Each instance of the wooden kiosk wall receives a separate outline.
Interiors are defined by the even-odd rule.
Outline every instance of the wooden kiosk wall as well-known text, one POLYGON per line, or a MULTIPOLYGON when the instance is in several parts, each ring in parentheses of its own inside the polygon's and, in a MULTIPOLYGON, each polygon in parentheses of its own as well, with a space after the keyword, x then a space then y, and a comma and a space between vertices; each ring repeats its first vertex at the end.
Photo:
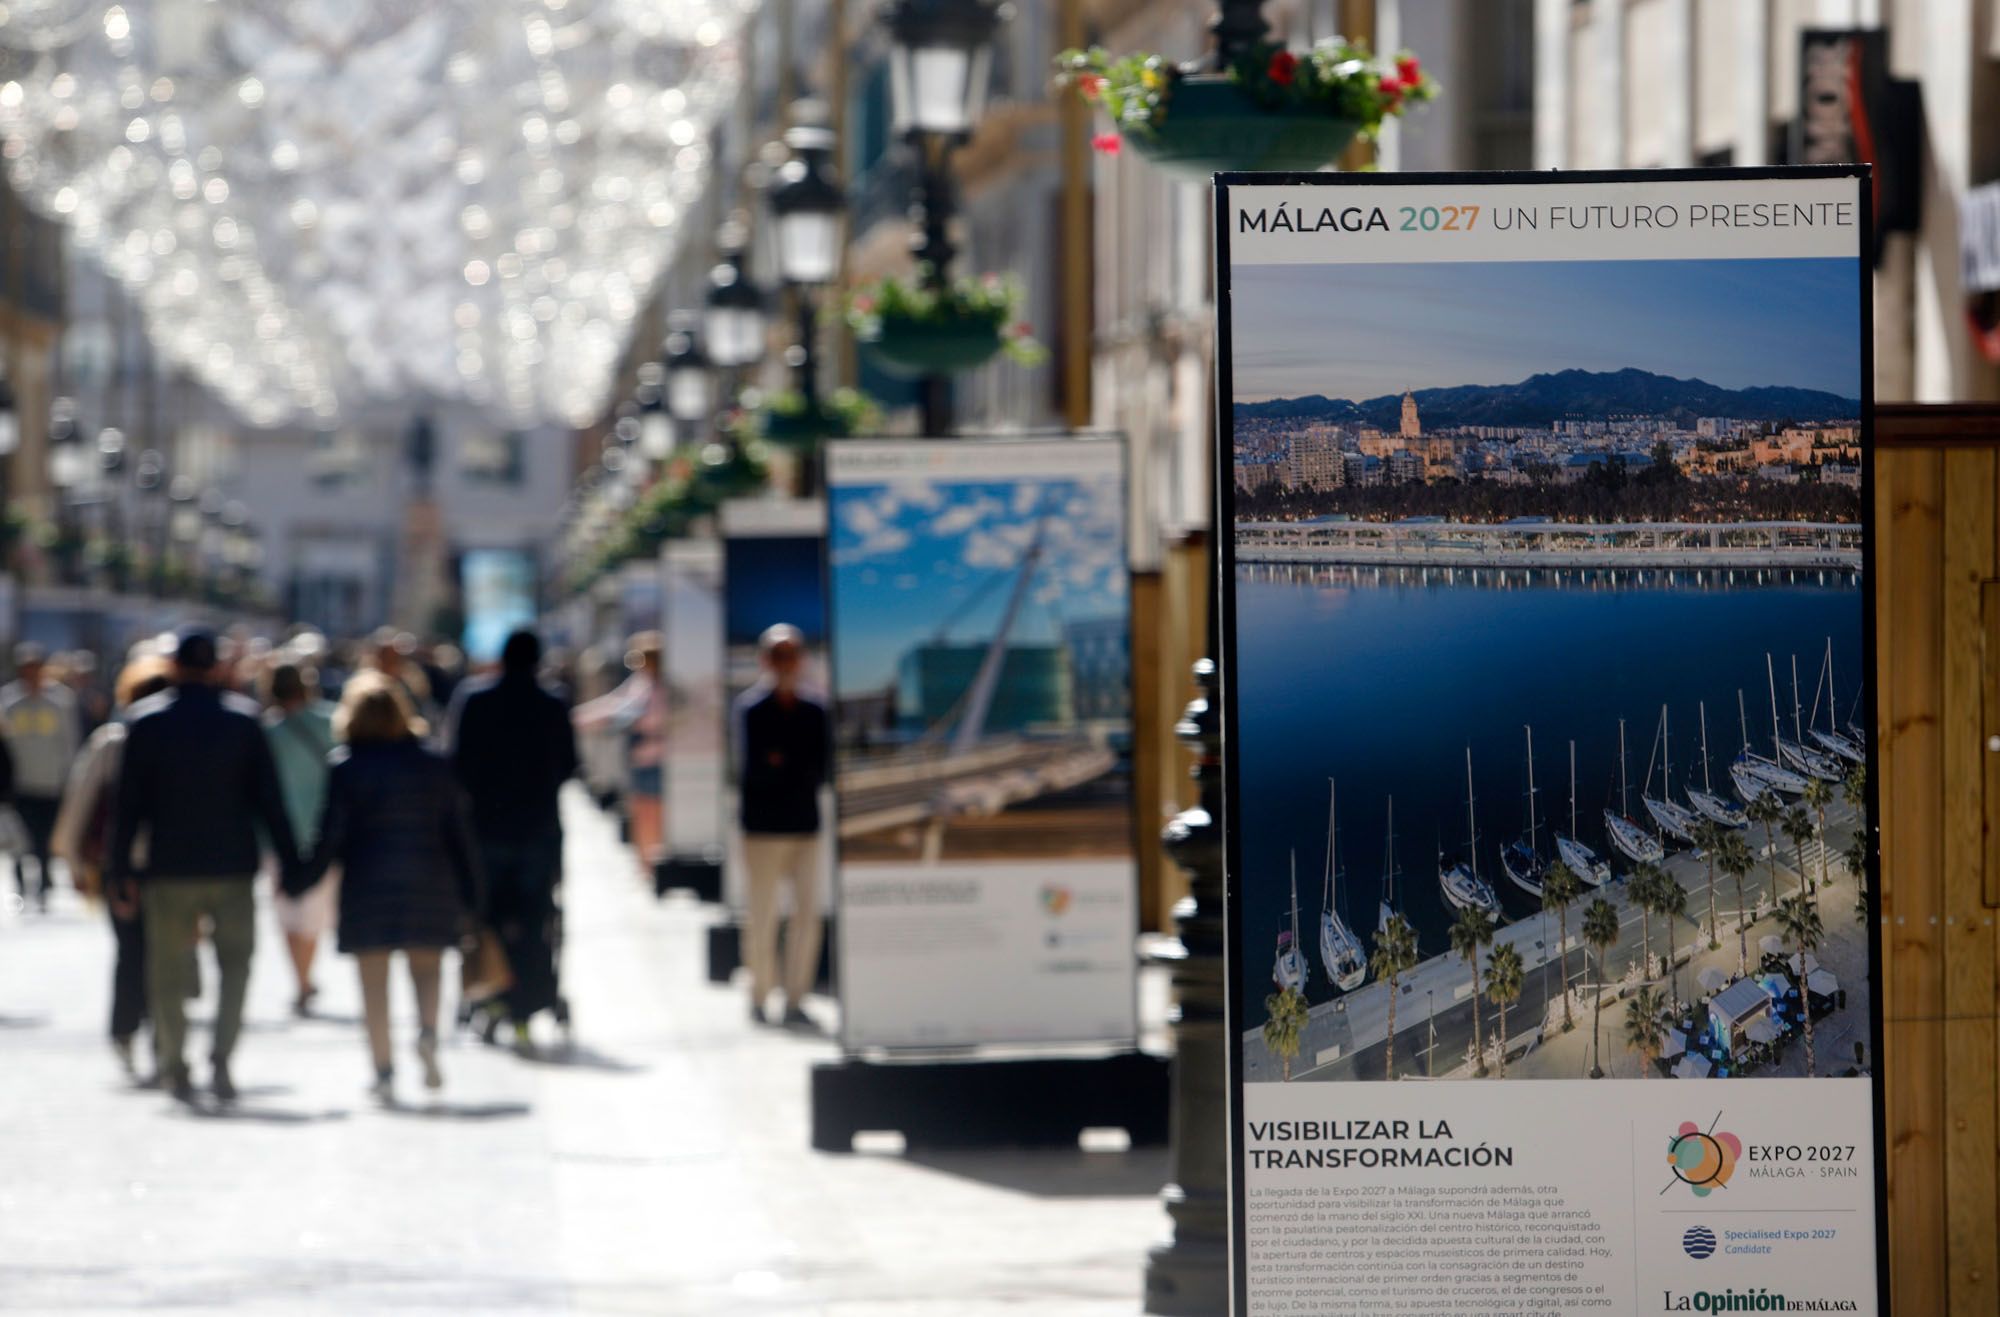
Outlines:
POLYGON ((1891 1285, 1896 1313, 2000 1314, 2000 1008, 2000 753, 1988 745, 2000 732, 2000 407, 1882 406, 1876 423, 1876 574, 1884 939, 1883 992, 1891 1285))

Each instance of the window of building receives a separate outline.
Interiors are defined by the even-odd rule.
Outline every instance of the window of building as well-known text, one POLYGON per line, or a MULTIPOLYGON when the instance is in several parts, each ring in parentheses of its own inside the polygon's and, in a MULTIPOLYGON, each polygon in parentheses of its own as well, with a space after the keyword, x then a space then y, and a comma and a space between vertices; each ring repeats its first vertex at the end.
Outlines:
POLYGON ((469 485, 520 486, 525 476, 525 436, 518 431, 494 432, 470 432, 463 434, 459 441, 459 466, 462 477, 469 485))

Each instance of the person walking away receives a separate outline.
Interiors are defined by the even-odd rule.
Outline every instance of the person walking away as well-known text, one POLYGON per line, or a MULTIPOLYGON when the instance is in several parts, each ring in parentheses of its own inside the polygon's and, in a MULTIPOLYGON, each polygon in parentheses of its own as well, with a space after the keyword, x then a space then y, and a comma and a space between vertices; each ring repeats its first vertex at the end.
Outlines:
POLYGON ((204 916, 209 920, 221 983, 211 1051, 211 1091, 223 1103, 237 1096, 229 1066, 240 1032, 255 932, 253 881, 259 866, 259 826, 270 842, 282 875, 293 875, 301 862, 255 703, 212 686, 218 654, 214 634, 197 627, 181 633, 174 652, 173 689, 139 702, 130 711, 113 808, 114 825, 105 868, 114 899, 141 906, 150 1008, 162 1082, 179 1101, 193 1101, 193 1090, 184 1053, 187 1028, 184 1001, 193 959, 186 953, 204 916), (134 845, 145 834, 144 859, 135 859, 134 845))
POLYGON ((577 707, 572 714, 574 728, 583 732, 609 727, 624 733, 627 771, 625 795, 632 840, 643 873, 650 882, 664 842, 663 797, 664 738, 667 720, 667 705, 662 666, 663 641, 658 631, 643 631, 630 637, 625 663, 631 675, 612 692, 577 707))
MULTIPOLYGON (((53 885, 50 840, 62 794, 81 740, 74 697, 66 687, 48 679, 46 655, 38 645, 23 642, 14 649, 16 679, 0 690, 0 719, 15 763, 14 803, 24 825, 38 872, 37 906, 45 913, 53 885)), ((28 893, 24 854, 14 856, 16 888, 24 900, 28 893)))
POLYGON ((750 972, 751 1018, 758 1023, 767 1022, 766 1006, 779 969, 778 929, 780 888, 790 888, 791 912, 783 958, 784 1024, 810 1025, 802 1005, 816 978, 822 934, 819 886, 820 818, 819 793, 827 777, 829 723, 825 707, 799 688, 805 642, 797 627, 779 623, 764 632, 758 643, 763 679, 738 699, 737 712, 741 751, 740 816, 749 882, 745 956, 750 972))
MULTIPOLYGON (((135 1051, 137 1033, 147 1018, 144 929, 137 903, 109 890, 104 877, 113 828, 113 807, 126 733, 126 725, 115 716, 90 734, 73 764, 51 836, 51 852, 65 862, 79 891, 89 895, 104 894, 115 946, 110 1032, 113 1047, 128 1077, 138 1078, 135 1051)), ((113 693, 117 711, 128 711, 138 702, 169 689, 173 678, 172 661, 163 655, 142 654, 129 661, 118 675, 113 693)))
POLYGON ((537 680, 542 648, 536 632, 521 628, 504 641, 497 677, 464 684, 457 693, 448 738, 451 763, 469 798, 471 826, 486 887, 483 919, 500 939, 515 980, 501 999, 519 1046, 527 1046, 532 1015, 557 1006, 559 993, 553 942, 556 885, 560 882, 563 837, 558 807, 558 791, 578 771, 578 749, 566 706, 537 680))
POLYGON ((417 997, 420 1029, 416 1049, 428 1090, 442 1087, 437 1038, 442 951, 459 943, 469 912, 479 908, 479 873, 458 783, 449 764, 420 743, 429 730, 414 713, 404 686, 382 673, 361 673, 351 679, 335 718, 334 733, 344 745, 334 754, 317 840, 310 859, 296 877, 294 891, 308 890, 336 862, 342 866, 338 922, 339 949, 357 958, 368 1043, 375 1073, 374 1094, 384 1103, 394 1102, 389 993, 389 966, 394 952, 404 952, 417 997))
MULTIPOLYGON (((280 790, 295 839, 308 852, 315 841, 329 773, 328 758, 336 746, 332 728, 333 710, 317 696, 317 676, 294 662, 278 662, 266 673, 264 729, 278 776, 280 790)), ((292 897, 280 885, 274 899, 275 912, 286 941, 296 981, 294 1015, 306 1017, 317 994, 311 974, 320 939, 331 927, 337 881, 329 878, 301 897, 292 897)))

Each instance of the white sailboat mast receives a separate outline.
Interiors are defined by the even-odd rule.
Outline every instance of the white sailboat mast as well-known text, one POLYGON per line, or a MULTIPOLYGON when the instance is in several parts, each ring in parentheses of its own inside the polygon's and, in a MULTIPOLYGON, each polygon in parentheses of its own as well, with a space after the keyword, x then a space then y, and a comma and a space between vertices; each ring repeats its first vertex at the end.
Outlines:
POLYGON ((1469 744, 1466 749, 1466 766, 1468 790, 1468 848, 1472 877, 1477 880, 1477 848, 1473 785, 1472 760, 1469 744))

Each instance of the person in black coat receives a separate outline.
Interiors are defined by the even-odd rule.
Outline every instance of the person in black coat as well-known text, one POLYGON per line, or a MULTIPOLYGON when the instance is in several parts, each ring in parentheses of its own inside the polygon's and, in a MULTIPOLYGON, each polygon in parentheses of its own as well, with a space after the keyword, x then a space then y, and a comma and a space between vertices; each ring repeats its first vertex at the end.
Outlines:
POLYGON ((459 942, 469 914, 480 905, 480 878, 459 786, 448 763, 420 744, 425 731, 400 683, 379 673, 360 673, 350 680, 335 721, 336 736, 346 744, 333 754, 317 846, 294 886, 303 891, 319 880, 331 864, 340 863, 339 950, 357 957, 378 1099, 393 1101, 388 985, 390 955, 399 950, 406 955, 419 1006, 420 1032, 416 1049, 429 1090, 443 1085, 436 1055, 442 951, 459 942))
POLYGON ((509 636, 502 650, 500 675, 484 682, 462 684, 454 701, 448 737, 450 760, 469 797, 472 825, 487 886, 483 917, 503 945, 515 983, 500 999, 515 1029, 517 1044, 526 1045, 530 1017, 557 1005, 558 992, 553 943, 556 886, 560 880, 563 838, 558 809, 558 791, 578 769, 578 753, 568 708, 537 681, 542 645, 533 630, 521 629, 509 636))

